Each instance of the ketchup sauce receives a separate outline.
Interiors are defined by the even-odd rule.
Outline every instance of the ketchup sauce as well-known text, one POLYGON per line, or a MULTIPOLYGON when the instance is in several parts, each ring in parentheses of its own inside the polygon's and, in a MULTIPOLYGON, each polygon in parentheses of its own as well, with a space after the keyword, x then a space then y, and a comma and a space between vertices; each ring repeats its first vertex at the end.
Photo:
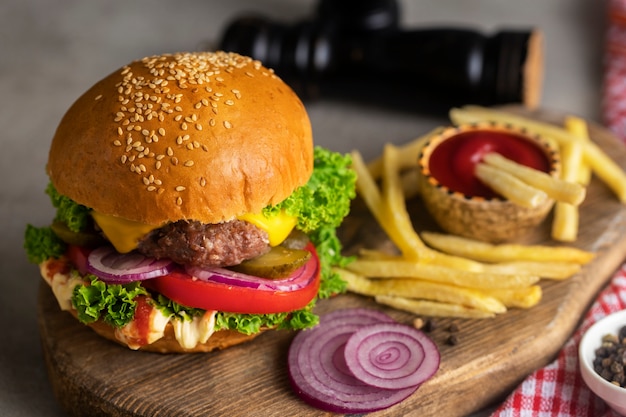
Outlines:
POLYGON ((520 135, 509 132, 493 130, 476 130, 459 133, 441 142, 433 151, 430 157, 429 166, 431 174, 439 183, 453 191, 461 193, 467 196, 478 196, 486 198, 493 198, 498 196, 492 190, 481 182, 474 174, 476 165, 482 161, 485 154, 495 152, 518 163, 546 172, 550 172, 550 162, 544 151, 536 144, 520 135))

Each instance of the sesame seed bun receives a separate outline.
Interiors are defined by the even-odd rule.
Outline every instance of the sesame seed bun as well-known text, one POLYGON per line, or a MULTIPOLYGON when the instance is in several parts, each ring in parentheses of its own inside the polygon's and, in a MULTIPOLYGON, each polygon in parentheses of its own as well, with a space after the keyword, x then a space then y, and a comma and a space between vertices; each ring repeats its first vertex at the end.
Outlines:
POLYGON ((154 56, 133 62, 114 72, 93 86, 72 105, 63 118, 52 141, 47 168, 52 183, 59 193, 101 213, 153 225, 180 220, 195 220, 205 223, 217 223, 245 213, 258 213, 266 206, 279 203, 310 178, 313 167, 313 146, 310 122, 302 103, 291 89, 270 70, 250 58, 222 51, 154 56))

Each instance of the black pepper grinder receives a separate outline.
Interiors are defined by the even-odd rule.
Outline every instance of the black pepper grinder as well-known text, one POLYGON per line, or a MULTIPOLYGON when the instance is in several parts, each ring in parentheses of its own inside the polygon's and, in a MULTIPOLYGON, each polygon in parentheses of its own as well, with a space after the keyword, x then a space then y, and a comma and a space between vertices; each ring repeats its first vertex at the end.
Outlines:
POLYGON ((468 104, 491 105, 518 103, 534 109, 540 102, 543 68, 543 49, 541 32, 537 30, 503 30, 487 35, 475 30, 456 27, 438 27, 403 30, 399 24, 399 8, 396 0, 321 0, 313 17, 291 24, 275 22, 261 16, 243 16, 236 19, 225 28, 220 44, 220 49, 237 52, 255 58, 274 70, 304 98, 329 97, 340 99, 355 99, 374 105, 394 106, 403 109, 434 113, 446 112, 450 107, 468 104))

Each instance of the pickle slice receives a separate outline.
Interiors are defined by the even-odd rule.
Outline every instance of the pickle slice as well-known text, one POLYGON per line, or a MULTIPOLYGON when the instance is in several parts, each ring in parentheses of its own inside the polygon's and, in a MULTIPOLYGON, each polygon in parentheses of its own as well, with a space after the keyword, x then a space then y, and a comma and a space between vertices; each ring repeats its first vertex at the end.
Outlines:
POLYGON ((272 248, 269 252, 252 259, 247 260, 236 266, 230 267, 230 269, 247 274, 265 278, 274 279, 283 278, 288 276, 293 272, 304 265, 311 258, 311 252, 304 250, 287 248, 280 245, 272 248))
POLYGON ((96 247, 106 243, 105 239, 95 231, 75 232, 69 229, 65 223, 57 221, 54 221, 50 226, 53 232, 62 240, 66 243, 72 245, 84 247, 96 247))

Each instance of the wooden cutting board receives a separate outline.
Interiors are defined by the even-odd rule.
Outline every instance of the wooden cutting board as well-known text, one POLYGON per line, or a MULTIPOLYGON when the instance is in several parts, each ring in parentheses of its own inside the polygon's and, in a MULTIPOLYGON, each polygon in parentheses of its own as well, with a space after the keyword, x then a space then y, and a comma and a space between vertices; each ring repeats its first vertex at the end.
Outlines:
MULTIPOLYGON (((91 330, 75 321, 68 313, 60 311, 50 290, 42 280, 38 309, 42 345, 52 387, 61 405, 73 416, 320 416, 329 414, 310 407, 298 399, 289 387, 286 364, 286 356, 293 333, 269 332, 246 344, 209 354, 167 355, 134 352, 99 338, 91 330)), ((442 360, 438 373, 404 402, 371 416, 462 416, 501 400, 527 375, 550 361, 570 335, 591 302, 626 256, 626 210, 603 184, 594 179, 581 210, 581 231, 575 246, 596 252, 597 256, 579 275, 562 282, 541 281, 544 293, 541 303, 530 310, 512 310, 492 320, 438 319, 436 328, 430 334, 440 347, 442 360), (446 344, 452 322, 458 326, 458 345, 446 344)), ((352 251, 361 246, 374 248, 389 244, 366 210, 356 203, 355 208, 342 228, 341 235, 347 248, 352 251)), ((369 299, 351 294, 346 294, 318 303, 317 312, 321 314, 339 308, 362 306, 384 310, 401 322, 411 323, 414 316, 378 306, 369 299)), ((626 148, 606 130, 592 124, 591 137, 626 170, 626 148)), ((407 202, 418 230, 437 230, 417 199, 407 202)), ((549 243, 549 220, 529 238, 528 242, 549 243)), ((536 118, 559 123, 563 115, 542 111, 531 115, 536 118)))

